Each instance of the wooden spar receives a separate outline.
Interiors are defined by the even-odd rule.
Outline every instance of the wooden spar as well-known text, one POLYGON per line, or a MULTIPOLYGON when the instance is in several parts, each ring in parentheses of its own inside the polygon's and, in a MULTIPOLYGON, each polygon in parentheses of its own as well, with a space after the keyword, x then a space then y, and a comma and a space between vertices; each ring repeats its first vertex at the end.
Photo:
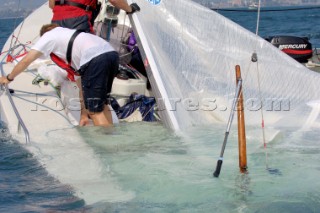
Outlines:
MULTIPOLYGON (((242 85, 241 85, 239 97, 237 104, 237 108, 238 126, 238 136, 239 156, 239 164, 240 172, 242 172, 243 173, 247 171, 247 164, 246 145, 246 139, 245 128, 244 111, 243 100, 242 85)), ((240 66, 238 65, 236 65, 236 73, 237 85, 241 79, 241 75, 240 66)))
POLYGON ((228 121, 227 130, 226 130, 222 148, 221 149, 220 157, 219 158, 217 162, 216 169, 213 174, 214 177, 219 177, 220 172, 222 167, 223 159, 223 157, 228 137, 236 108, 236 103, 237 105, 238 119, 238 127, 239 159, 239 163, 240 171, 243 173, 247 171, 246 149, 246 137, 245 133, 244 112, 243 102, 242 87, 242 81, 241 76, 240 67, 238 64, 236 67, 236 83, 237 87, 235 96, 233 101, 229 119, 228 121))

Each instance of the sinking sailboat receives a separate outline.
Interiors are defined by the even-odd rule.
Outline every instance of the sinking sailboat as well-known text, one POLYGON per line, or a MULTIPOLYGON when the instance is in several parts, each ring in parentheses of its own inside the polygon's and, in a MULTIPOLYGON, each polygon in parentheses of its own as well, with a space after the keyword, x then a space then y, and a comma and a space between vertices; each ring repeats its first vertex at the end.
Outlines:
MULTIPOLYGON (((158 111, 163 125, 172 130, 183 131, 191 127, 226 124, 229 116, 231 103, 235 93, 235 66, 239 65, 242 69, 246 124, 254 128, 260 128, 262 111, 265 115, 265 127, 282 128, 294 127, 299 129, 319 128, 319 105, 320 95, 318 91, 319 74, 312 72, 285 54, 263 39, 222 16, 189 0, 178 0, 162 1, 158 4, 153 4, 149 1, 142 0, 138 2, 142 12, 132 15, 131 20, 132 27, 137 37, 144 64, 152 87, 152 93, 156 99, 158 111)), ((82 198, 88 203, 95 203, 102 199, 108 201, 124 201, 132 199, 136 193, 127 190, 118 185, 116 180, 104 177, 105 169, 91 148, 75 126, 78 120, 70 100, 78 95, 75 85, 67 81, 61 87, 61 95, 53 88, 43 82, 37 85, 32 83, 40 66, 47 65, 51 61, 38 61, 15 80, 1 96, 1 120, 7 124, 10 132, 14 138, 22 142, 31 140, 32 143, 26 146, 53 176, 62 182, 73 187, 76 195, 82 198), (85 185, 82 180, 87 178, 95 180, 92 185, 85 185), (79 151, 77 147, 86 147, 79 151), (106 190, 113 193, 106 194, 106 190)), ((51 14, 46 3, 28 17, 12 34, 18 36, 20 44, 28 44, 20 47, 22 51, 37 40, 40 26, 50 21, 51 14)), ((6 62, 2 59, 2 76, 12 71, 14 63, 6 62)), ((4 51, 17 47, 11 45, 11 37, 4 47, 4 51)))
MULTIPOLYGON (((99 202, 101 199, 123 201, 132 198, 134 194, 121 189, 113 179, 105 177, 107 172, 84 138, 78 126, 80 115, 79 89, 75 83, 67 80, 65 72, 51 62, 50 58, 43 60, 37 60, 29 66, 27 70, 20 75, 10 85, 1 87, 1 121, 5 123, 9 131, 14 139, 26 145, 27 149, 32 153, 53 177, 65 184, 72 186, 76 196, 84 199, 87 204, 99 202), (91 185, 84 184, 84 180, 93 180, 91 185), (107 190, 110 194, 104 194, 107 190)), ((47 3, 36 10, 21 23, 15 30, 4 45, 1 57, 1 75, 5 77, 29 50, 39 37, 39 30, 43 24, 50 23, 52 13, 47 3)), ((130 78, 125 80, 116 79, 113 85, 118 89, 112 93, 114 97, 121 95, 121 99, 128 99, 131 93, 139 91, 141 96, 148 93, 146 79, 137 71, 128 67, 121 66, 121 73, 132 72, 130 78)), ((128 29, 125 19, 126 15, 123 10, 119 16, 119 25, 111 33, 110 42, 118 52, 123 48, 120 44, 127 31, 120 31, 120 29, 128 29)))

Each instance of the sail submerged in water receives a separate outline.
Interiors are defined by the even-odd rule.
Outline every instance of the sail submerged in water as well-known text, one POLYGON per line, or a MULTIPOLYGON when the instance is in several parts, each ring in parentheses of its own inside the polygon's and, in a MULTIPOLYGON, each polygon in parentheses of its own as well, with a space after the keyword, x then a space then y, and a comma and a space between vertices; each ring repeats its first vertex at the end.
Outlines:
POLYGON ((275 126, 291 125, 299 127, 311 126, 319 123, 319 106, 320 94, 318 90, 319 74, 309 70, 262 38, 250 32, 232 21, 213 11, 189 0, 173 0, 167 1, 163 0, 157 6, 147 1, 138 1, 142 11, 133 17, 135 28, 139 36, 143 56, 148 69, 148 74, 159 105, 159 110, 165 125, 172 129, 183 129, 195 125, 206 125, 211 123, 220 122, 227 123, 236 89, 235 65, 239 65, 242 73, 246 123, 252 125, 261 124, 261 110, 263 110, 266 125, 275 126))

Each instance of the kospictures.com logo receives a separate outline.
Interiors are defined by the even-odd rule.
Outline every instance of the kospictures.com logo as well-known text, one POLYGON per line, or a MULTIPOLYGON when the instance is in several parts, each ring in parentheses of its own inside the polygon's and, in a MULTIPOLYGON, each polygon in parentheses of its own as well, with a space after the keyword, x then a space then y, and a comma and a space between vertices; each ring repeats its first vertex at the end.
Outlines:
POLYGON ((154 5, 157 5, 161 3, 161 0, 147 0, 148 2, 154 5))

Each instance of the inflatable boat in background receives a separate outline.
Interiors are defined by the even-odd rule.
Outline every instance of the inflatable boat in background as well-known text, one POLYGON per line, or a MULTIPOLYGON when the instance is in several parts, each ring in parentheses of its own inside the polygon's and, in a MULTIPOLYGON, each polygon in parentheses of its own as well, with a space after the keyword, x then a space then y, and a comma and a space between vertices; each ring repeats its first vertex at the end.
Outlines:
POLYGON ((266 38, 266 40, 297 61, 303 64, 308 68, 313 71, 320 72, 320 52, 318 48, 314 48, 312 44, 310 42, 308 37, 302 37, 283 35, 281 36, 270 36, 266 38))

